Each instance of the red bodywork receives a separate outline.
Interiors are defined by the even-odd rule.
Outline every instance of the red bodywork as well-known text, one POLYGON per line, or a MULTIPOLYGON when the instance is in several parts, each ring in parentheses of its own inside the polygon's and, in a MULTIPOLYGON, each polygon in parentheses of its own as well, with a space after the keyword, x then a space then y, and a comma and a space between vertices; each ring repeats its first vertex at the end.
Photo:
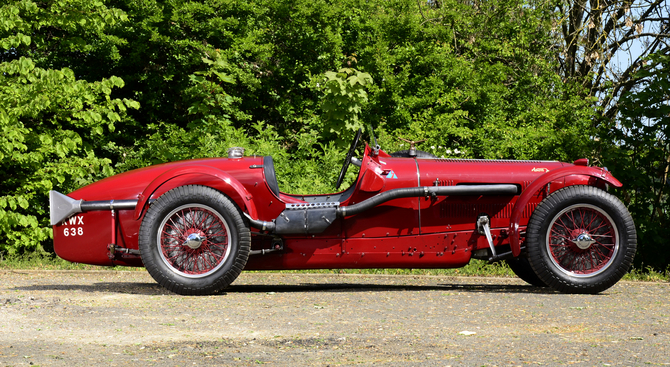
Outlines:
MULTIPOLYGON (((463 266, 469 262, 475 251, 489 248, 487 240, 476 228, 477 216, 488 214, 494 245, 502 251, 511 251, 514 256, 520 255, 525 228, 534 209, 550 193, 569 185, 622 186, 606 169, 587 167, 581 159, 573 164, 550 161, 509 161, 450 159, 394 158, 382 151, 375 156, 367 145, 360 171, 351 193, 339 206, 349 206, 391 189, 430 186, 453 186, 461 184, 512 184, 518 187, 518 195, 494 196, 444 196, 394 199, 359 214, 336 219, 324 232, 318 234, 281 236, 285 248, 280 252, 250 256, 245 269, 392 268, 447 268, 463 266)), ((267 184, 262 167, 263 157, 201 159, 151 166, 110 177, 70 193, 68 197, 87 201, 138 200, 135 210, 103 210, 80 213, 54 226, 54 249, 61 258, 74 262, 101 265, 143 266, 140 256, 132 253, 110 253, 108 245, 115 244, 122 248, 137 250, 139 229, 150 202, 169 190, 184 185, 203 185, 216 189, 231 198, 244 213, 257 220, 272 221, 285 209, 285 204, 306 203, 318 197, 325 199, 339 194, 305 196, 280 193, 278 198, 267 184)), ((253 235, 252 250, 270 248, 270 237, 253 235)))

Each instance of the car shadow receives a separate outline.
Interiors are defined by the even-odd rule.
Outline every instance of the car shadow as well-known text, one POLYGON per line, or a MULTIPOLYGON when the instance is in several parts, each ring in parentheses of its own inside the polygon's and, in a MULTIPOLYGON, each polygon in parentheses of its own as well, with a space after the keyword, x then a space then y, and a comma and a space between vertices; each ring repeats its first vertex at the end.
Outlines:
MULTIPOLYGON (((426 285, 398 285, 359 283, 302 283, 293 285, 279 284, 248 284, 232 285, 214 296, 223 296, 236 293, 297 293, 320 292, 412 292, 435 291, 445 291, 479 293, 492 293, 553 294, 560 293, 549 288, 545 288, 528 285, 506 284, 448 284, 426 285)), ((95 293, 100 292, 140 295, 176 295, 156 283, 114 282, 99 282, 91 284, 44 284, 14 287, 9 289, 17 291, 75 291, 95 293)))
POLYGON ((18 286, 8 290, 23 291, 65 291, 94 293, 103 292, 127 294, 146 295, 173 295, 175 294, 155 283, 116 282, 101 282, 90 284, 43 284, 27 286, 18 286))
POLYGON ((327 284, 317 283, 302 283, 294 285, 232 285, 228 288, 224 290, 224 293, 265 293, 269 292, 282 293, 325 292, 368 292, 372 291, 387 292, 407 291, 411 292, 426 291, 445 291, 497 293, 542 293, 546 294, 559 293, 549 288, 544 288, 527 285, 493 284, 448 284, 426 285, 392 285, 363 283, 359 284, 355 283, 331 283, 327 284))

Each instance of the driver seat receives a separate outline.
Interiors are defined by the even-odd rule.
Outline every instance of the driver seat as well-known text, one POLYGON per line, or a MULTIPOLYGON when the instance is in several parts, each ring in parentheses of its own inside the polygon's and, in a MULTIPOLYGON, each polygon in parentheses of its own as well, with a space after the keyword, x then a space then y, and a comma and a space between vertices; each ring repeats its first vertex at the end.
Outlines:
POLYGON ((279 198, 279 189, 274 166, 273 159, 271 156, 263 156, 263 167, 265 179, 268 186, 273 193, 279 198))
MULTIPOLYGON (((286 194, 292 197, 309 202, 316 202, 345 201, 351 196, 356 186, 355 184, 339 194, 317 195, 296 195, 286 194)), ((265 180, 271 191, 279 198, 279 193, 280 193, 276 176, 273 159, 271 156, 263 156, 263 168, 265 180)))

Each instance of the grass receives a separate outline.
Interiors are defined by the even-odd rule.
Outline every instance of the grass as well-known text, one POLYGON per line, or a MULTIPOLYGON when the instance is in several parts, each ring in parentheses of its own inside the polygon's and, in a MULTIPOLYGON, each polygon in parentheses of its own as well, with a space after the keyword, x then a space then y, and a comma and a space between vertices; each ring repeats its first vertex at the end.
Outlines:
POLYGON ((504 263, 487 264, 487 262, 473 259, 470 263, 463 267, 450 269, 416 269, 394 268, 370 269, 340 269, 300 270, 280 271, 284 273, 299 273, 303 272, 308 273, 345 274, 371 274, 394 275, 428 275, 451 276, 468 276, 501 277, 516 277, 511 269, 504 263))
POLYGON ((666 282, 670 281, 670 267, 665 270, 664 272, 655 270, 651 267, 647 267, 643 269, 638 269, 634 268, 629 271, 623 278, 625 280, 635 281, 658 282, 666 282))
MULTIPOLYGON (((465 267, 450 269, 332 269, 308 270, 288 270, 279 272, 286 273, 347 274, 371 274, 394 275, 425 275, 450 276, 510 277, 516 277, 511 269, 503 262, 491 264, 481 260, 472 259, 465 267)), ((105 270, 128 271, 145 271, 140 267, 128 267, 122 266, 106 267, 68 262, 52 254, 47 253, 39 254, 35 253, 29 255, 5 258, 0 255, 0 269, 11 270, 105 270)), ((649 267, 641 269, 632 269, 624 276, 622 280, 653 282, 670 282, 670 267, 664 271, 659 271, 649 267)))
POLYGON ((62 259, 53 254, 45 253, 33 253, 28 255, 4 257, 0 256, 0 270, 144 270, 144 268, 118 266, 110 267, 104 267, 70 262, 62 259))

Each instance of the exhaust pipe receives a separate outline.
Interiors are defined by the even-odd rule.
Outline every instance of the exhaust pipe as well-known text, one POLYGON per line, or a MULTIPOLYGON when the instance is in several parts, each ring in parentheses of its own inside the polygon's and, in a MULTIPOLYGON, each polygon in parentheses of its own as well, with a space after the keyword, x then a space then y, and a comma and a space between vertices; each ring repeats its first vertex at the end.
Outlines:
POLYGON ((361 202, 356 204, 337 208, 337 213, 339 217, 344 217, 358 214, 390 200, 401 198, 431 196, 456 196, 479 195, 515 195, 519 192, 517 186, 512 184, 494 184, 490 185, 471 185, 449 186, 429 186, 410 188, 405 188, 390 190, 379 194, 361 202))
POLYGON ((50 208, 50 223, 52 227, 78 213, 90 211, 103 210, 134 210, 137 204, 137 200, 121 200, 99 201, 92 201, 76 200, 69 197, 56 191, 52 190, 49 192, 50 208))

